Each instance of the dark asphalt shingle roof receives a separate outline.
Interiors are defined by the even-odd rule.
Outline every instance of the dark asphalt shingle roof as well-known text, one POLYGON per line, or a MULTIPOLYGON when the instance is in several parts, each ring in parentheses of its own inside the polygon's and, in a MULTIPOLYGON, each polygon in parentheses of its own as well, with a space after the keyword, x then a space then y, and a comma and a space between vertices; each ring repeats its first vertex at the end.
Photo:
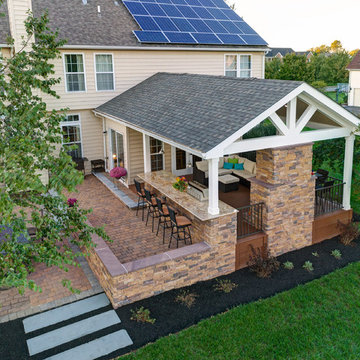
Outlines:
POLYGON ((360 50, 354 57, 347 67, 347 69, 352 70, 352 69, 356 70, 360 70, 360 50))
POLYGON ((270 50, 267 54, 266 57, 274 57, 279 53, 283 56, 287 55, 289 53, 294 53, 295 51, 291 48, 270 48, 270 50))
POLYGON ((10 36, 10 30, 8 14, 7 5, 6 1, 1 5, 0 6, 0 14, 5 14, 5 16, 0 16, 0 44, 6 44, 8 36, 10 36))
POLYGON ((354 115, 360 118, 360 107, 358 106, 343 106, 343 107, 354 115))
POLYGON ((220 76, 185 74, 158 73, 116 97, 100 106, 96 110, 105 114, 115 117, 140 128, 161 136, 195 150, 205 153, 212 149, 302 84, 302 82, 258 79, 245 79, 220 76))

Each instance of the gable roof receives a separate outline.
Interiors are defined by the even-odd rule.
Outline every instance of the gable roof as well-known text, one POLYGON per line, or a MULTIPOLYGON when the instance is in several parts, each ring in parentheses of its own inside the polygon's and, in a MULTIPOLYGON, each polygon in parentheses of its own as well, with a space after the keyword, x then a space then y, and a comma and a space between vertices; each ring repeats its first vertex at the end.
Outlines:
POLYGON ((360 70, 360 50, 354 57, 350 63, 347 67, 348 70, 360 70))
POLYGON ((289 53, 294 53, 295 51, 291 48, 270 48, 270 50, 267 54, 266 57, 274 57, 279 53, 283 56, 287 55, 289 53))
POLYGON ((0 18, 0 44, 6 44, 7 42, 7 37, 10 36, 10 29, 9 22, 7 5, 6 0, 4 3, 0 5, 0 15, 1 13, 5 14, 4 18, 2 15, 0 18))
MULTIPOLYGON (((59 29, 59 37, 63 39, 67 39, 67 43, 64 47, 72 46, 125 47, 172 47, 219 48, 245 48, 250 46, 218 45, 200 45, 156 44, 146 44, 138 42, 132 30, 141 30, 140 28, 124 5, 121 0, 87 0, 85 5, 82 0, 64 0, 60 1, 48 0, 32 0, 33 11, 35 16, 40 16, 46 8, 49 12, 50 24, 51 29, 59 29), (100 16, 98 13, 98 6, 100 6, 100 16)), ((263 49, 267 46, 251 46, 251 48, 259 48, 263 49)))
POLYGON ((184 74, 158 73, 95 109, 95 111, 108 116, 114 117, 126 123, 154 134, 159 135, 174 142, 202 153, 206 153, 225 140, 294 90, 303 84, 302 82, 258 79, 234 78, 219 76, 184 74))

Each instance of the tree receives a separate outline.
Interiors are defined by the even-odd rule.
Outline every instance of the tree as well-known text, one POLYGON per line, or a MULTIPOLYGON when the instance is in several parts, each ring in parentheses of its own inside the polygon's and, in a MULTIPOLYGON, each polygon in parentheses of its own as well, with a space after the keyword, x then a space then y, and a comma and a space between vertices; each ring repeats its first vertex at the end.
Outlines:
POLYGON ((287 80, 308 81, 307 60, 305 55, 297 55, 293 53, 289 53, 284 57, 278 73, 278 79, 287 80))
POLYGON ((355 49, 351 51, 350 50, 349 54, 352 58, 353 57, 360 51, 360 49, 355 49))
MULTIPOLYGON (((81 254, 71 249, 70 244, 77 245, 85 251, 93 246, 91 234, 95 233, 107 240, 109 240, 102 228, 95 228, 86 223, 86 215, 91 211, 82 209, 76 204, 72 207, 68 206, 66 198, 63 194, 64 190, 73 191, 84 178, 75 168, 71 158, 61 146, 62 138, 60 123, 64 118, 64 111, 49 111, 41 97, 42 94, 58 97, 52 87, 61 80, 54 77, 54 66, 51 61, 60 57, 58 48, 64 44, 48 26, 48 17, 46 13, 37 20, 30 12, 25 24, 27 36, 23 41, 23 48, 8 59, 0 56, 0 215, 0 287, 17 287, 21 293, 27 288, 38 289, 35 283, 28 278, 36 263, 42 263, 48 266, 56 266, 66 271, 69 265, 76 265, 75 258, 81 254), (41 176, 44 172, 50 174, 48 183, 42 183, 41 176), (27 230, 30 226, 36 230, 35 236, 30 238, 27 230), (35 37, 36 42, 31 41, 35 37)), ((71 289, 71 284, 64 279, 63 284, 71 289)))
POLYGON ((271 60, 266 62, 265 65, 265 78, 268 79, 278 79, 280 70, 282 63, 280 59, 278 58, 274 58, 271 60))

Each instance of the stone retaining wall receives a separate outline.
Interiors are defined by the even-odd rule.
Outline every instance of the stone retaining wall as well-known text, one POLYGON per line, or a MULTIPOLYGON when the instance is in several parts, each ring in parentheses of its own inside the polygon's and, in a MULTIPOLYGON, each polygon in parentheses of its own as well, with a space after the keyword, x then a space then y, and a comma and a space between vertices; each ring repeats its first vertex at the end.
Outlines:
POLYGON ((94 234, 93 239, 97 246, 89 252, 88 262, 110 300, 115 308, 125 304, 134 302, 172 289, 190 285, 196 282, 213 278, 235 271, 236 222, 236 213, 215 219, 203 222, 203 241, 187 246, 123 264, 118 260, 104 241, 94 234))

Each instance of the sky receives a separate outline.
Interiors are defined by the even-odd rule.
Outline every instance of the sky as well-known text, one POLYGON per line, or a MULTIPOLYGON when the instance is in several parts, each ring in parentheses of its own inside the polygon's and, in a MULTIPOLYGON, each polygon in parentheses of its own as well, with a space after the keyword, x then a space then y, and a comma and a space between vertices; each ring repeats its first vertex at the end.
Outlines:
POLYGON ((330 45, 332 41, 337 40, 341 41, 345 49, 350 50, 360 48, 360 0, 228 0, 229 4, 235 3, 235 11, 268 42, 270 47, 290 47, 297 51, 304 51, 323 44, 330 45))

